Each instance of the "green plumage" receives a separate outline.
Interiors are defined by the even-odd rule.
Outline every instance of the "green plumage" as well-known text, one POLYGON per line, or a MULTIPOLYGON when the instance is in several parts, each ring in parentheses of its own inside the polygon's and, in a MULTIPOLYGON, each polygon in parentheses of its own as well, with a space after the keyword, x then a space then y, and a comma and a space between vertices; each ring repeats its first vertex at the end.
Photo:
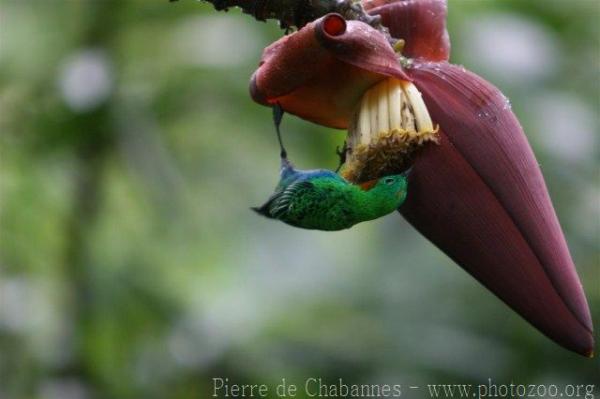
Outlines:
POLYGON ((280 220, 288 224, 301 228, 331 231, 346 229, 358 223, 375 219, 393 212, 403 203, 407 193, 407 178, 406 174, 383 177, 374 182, 362 186, 350 183, 334 172, 326 170, 303 171, 295 170, 288 162, 284 161, 281 180, 274 193, 265 204, 258 208, 253 208, 259 213, 267 217, 280 220))
POLYGON ((383 177, 379 179, 359 185, 352 184, 336 173, 328 170, 296 170, 288 160, 286 152, 281 141, 279 126, 283 112, 279 106, 274 106, 274 119, 281 148, 281 177, 273 195, 260 207, 253 208, 256 212, 269 218, 280 220, 290 225, 302 228, 331 231, 347 229, 358 223, 375 219, 393 212, 403 203, 406 197, 408 171, 402 174, 383 177))

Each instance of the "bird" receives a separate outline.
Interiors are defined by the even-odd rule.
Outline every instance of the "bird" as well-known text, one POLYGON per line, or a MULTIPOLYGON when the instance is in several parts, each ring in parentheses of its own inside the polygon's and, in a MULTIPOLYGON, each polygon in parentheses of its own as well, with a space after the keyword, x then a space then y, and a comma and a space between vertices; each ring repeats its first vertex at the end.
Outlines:
POLYGON ((279 220, 289 225, 305 229, 328 231, 344 230, 362 222, 376 219, 392 212, 400 207, 406 198, 410 169, 400 174, 385 176, 358 184, 351 183, 335 172, 327 169, 297 170, 289 160, 281 138, 280 126, 284 111, 278 103, 273 108, 273 118, 280 147, 280 180, 273 193, 262 206, 250 208, 266 218, 279 220))

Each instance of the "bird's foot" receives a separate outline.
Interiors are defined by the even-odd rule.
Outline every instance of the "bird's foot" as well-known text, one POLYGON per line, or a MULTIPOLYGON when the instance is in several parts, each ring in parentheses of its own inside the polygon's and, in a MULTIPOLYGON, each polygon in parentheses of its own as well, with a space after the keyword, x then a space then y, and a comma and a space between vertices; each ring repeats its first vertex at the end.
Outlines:
POLYGON ((338 145, 336 148, 336 154, 338 155, 339 159, 339 163, 337 168, 335 171, 336 173, 340 170, 342 166, 346 161, 346 156, 348 149, 347 141, 344 141, 344 143, 341 149, 338 145))

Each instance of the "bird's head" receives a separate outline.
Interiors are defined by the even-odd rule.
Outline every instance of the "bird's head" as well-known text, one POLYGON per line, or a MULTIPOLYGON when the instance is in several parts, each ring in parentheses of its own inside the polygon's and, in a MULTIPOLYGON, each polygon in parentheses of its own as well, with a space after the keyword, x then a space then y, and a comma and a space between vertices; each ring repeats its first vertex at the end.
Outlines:
POLYGON ((377 197, 378 201, 381 201, 394 209, 399 207, 404 201, 407 195, 408 177, 410 170, 409 170, 401 174, 384 176, 378 179, 370 192, 377 197))

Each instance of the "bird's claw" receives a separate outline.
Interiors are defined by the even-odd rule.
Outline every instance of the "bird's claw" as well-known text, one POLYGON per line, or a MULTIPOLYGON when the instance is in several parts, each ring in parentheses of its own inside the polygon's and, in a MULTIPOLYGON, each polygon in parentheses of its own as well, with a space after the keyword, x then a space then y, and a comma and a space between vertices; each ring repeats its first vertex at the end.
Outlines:
POLYGON ((345 141, 341 149, 340 148, 339 146, 336 146, 336 151, 335 151, 339 158, 339 162, 338 166, 336 170, 336 173, 340 170, 342 166, 346 161, 347 154, 348 148, 347 142, 345 141))

